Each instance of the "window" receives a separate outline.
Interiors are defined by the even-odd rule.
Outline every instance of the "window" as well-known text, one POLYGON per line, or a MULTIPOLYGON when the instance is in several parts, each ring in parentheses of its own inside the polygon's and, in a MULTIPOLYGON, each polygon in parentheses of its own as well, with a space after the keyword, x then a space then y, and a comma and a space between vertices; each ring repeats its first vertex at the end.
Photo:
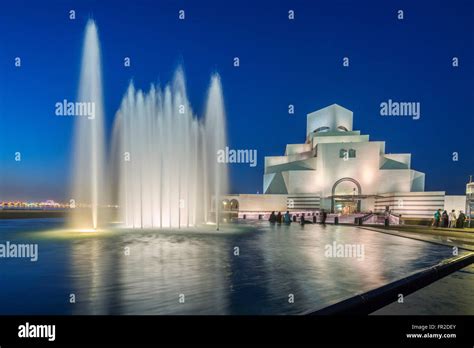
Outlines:
POLYGON ((350 149, 348 150, 344 149, 340 149, 339 154, 339 158, 342 158, 346 160, 350 158, 356 158, 356 150, 354 149, 350 149))
POLYGON ((321 132, 325 132, 329 131, 330 128, 325 126, 321 127, 320 127, 314 130, 313 132, 316 133, 321 132))

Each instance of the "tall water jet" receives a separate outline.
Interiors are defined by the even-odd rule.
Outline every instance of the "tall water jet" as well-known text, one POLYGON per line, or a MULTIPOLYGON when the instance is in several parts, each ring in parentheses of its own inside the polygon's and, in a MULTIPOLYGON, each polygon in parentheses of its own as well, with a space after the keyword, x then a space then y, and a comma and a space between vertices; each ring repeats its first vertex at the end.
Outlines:
POLYGON ((217 163, 217 151, 225 147, 226 141, 224 105, 219 76, 212 76, 208 97, 205 120, 201 121, 194 115, 186 93, 185 80, 182 69, 178 69, 171 84, 162 89, 153 85, 147 93, 135 89, 131 83, 118 111, 115 120, 113 142, 119 153, 116 157, 119 161, 119 195, 118 202, 120 219, 127 228, 148 228, 187 227, 196 225, 207 221, 212 198, 226 192, 227 178, 226 163, 217 163))
POLYGON ((220 75, 216 74, 211 77, 211 82, 208 93, 205 117, 205 138, 207 149, 207 153, 210 155, 207 160, 207 167, 209 170, 206 176, 213 198, 217 229, 219 229, 219 219, 221 204, 221 195, 227 191, 228 179, 227 166, 225 162, 220 162, 218 156, 219 151, 224 151, 227 144, 224 103, 220 75))
POLYGON ((88 110, 93 112, 75 114, 75 140, 73 156, 73 178, 71 200, 76 209, 71 209, 71 223, 73 228, 86 229, 96 229, 101 221, 99 214, 99 208, 104 202, 104 120, 101 67, 101 57, 97 27, 93 20, 89 20, 86 25, 84 41, 78 99, 76 103, 76 110, 88 110))

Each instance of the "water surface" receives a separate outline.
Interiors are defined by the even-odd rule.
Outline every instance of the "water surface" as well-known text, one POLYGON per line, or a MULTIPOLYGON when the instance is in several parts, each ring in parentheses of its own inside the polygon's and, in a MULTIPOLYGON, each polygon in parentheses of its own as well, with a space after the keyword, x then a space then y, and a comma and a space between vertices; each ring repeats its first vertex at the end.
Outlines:
POLYGON ((211 225, 191 230, 168 230, 158 231, 136 230, 114 230, 97 233, 80 233, 61 230, 63 222, 59 219, 0 220, 0 243, 39 243, 39 257, 37 263, 26 259, 0 258, 0 314, 295 314, 322 308, 356 294, 370 290, 428 267, 453 255, 450 247, 385 234, 350 226, 290 225, 270 225, 266 222, 229 224, 216 233, 211 225), (325 245, 334 243, 364 245, 365 259, 325 257, 325 245), (75 295, 76 303, 70 304, 70 293, 75 295), (294 296, 294 303, 288 300, 294 296), (239 255, 234 255, 238 247, 239 255))

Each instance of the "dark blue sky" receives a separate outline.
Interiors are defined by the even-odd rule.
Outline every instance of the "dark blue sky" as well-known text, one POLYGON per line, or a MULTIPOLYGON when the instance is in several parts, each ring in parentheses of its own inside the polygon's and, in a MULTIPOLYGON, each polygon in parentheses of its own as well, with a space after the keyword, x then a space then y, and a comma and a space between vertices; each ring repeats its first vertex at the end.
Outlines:
POLYGON ((445 190, 450 194, 463 194, 469 174, 474 174, 473 138, 474 92, 474 2, 469 0, 419 1, 341 1, 206 1, 202 0, 144 1, 2 1, 0 14, 0 200, 9 198, 62 199, 67 198, 73 118, 54 116, 54 104, 64 99, 76 100, 84 27, 89 16, 96 20, 101 41, 105 104, 108 130, 130 79, 139 87, 147 89, 151 82, 170 80, 176 67, 182 63, 186 73, 189 96, 195 111, 201 115, 210 74, 215 71, 221 73, 228 119, 228 132, 230 148, 258 149, 258 167, 252 168, 245 164, 231 164, 231 191, 237 193, 254 193, 262 190, 263 161, 265 155, 282 155, 286 144, 304 142, 307 113, 336 102, 354 111, 354 128, 376 140, 386 141, 386 152, 412 152, 412 168, 426 173, 426 190, 445 190), (379 104, 387 99, 421 102, 421 119, 380 117, 379 104), (126 69, 122 63, 125 56, 131 57, 132 66, 126 69), (459 57, 460 66, 454 69, 450 63, 453 56, 459 57), (14 57, 22 57, 22 68, 14 68, 14 57), (350 58, 350 68, 343 68, 341 59, 346 56, 350 58), (397 9, 404 9, 405 20, 397 20, 397 9), (179 9, 186 10, 186 20, 178 20, 179 9), (296 114, 288 115, 288 104, 295 104, 296 114), (295 10, 296 20, 288 21, 289 9, 295 10), (70 20, 67 13, 73 8, 76 12, 76 20, 70 20), (22 162, 14 162, 14 155, 18 150, 22 155, 22 162), (241 67, 233 68, 233 59, 240 57, 241 67), (452 162, 452 152, 459 152, 459 162, 452 162))

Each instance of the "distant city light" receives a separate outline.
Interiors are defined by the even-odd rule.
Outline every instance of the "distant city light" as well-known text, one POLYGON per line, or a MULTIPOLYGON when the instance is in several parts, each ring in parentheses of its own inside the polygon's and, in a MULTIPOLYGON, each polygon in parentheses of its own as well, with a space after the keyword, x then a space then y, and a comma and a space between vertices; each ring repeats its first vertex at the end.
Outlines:
POLYGON ((48 200, 39 202, 31 201, 0 201, 0 209, 59 209, 70 208, 69 204, 55 202, 54 200, 48 200))

